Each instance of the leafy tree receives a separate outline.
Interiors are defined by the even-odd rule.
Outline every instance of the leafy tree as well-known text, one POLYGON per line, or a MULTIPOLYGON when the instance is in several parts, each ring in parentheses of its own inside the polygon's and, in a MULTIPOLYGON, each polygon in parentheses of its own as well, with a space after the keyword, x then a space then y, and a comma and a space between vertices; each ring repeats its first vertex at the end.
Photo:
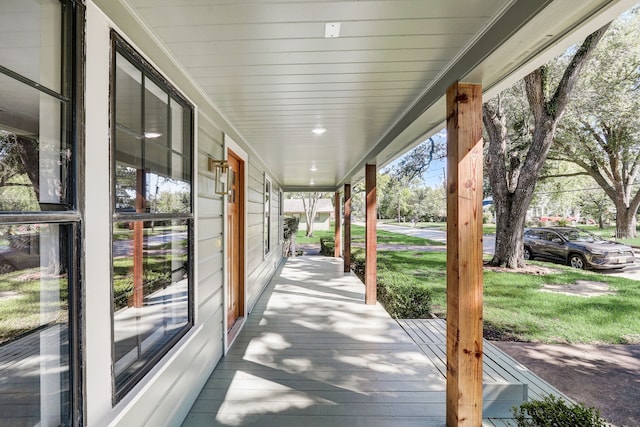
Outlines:
POLYGON ((115 181, 115 205, 117 209, 135 209, 135 204, 137 184, 137 170, 132 167, 116 164, 116 175, 117 179, 115 181))
POLYGON ((434 160, 441 159, 446 156, 446 150, 445 139, 439 134, 429 138, 402 157, 399 162, 392 165, 379 175, 378 182, 379 194, 380 214, 388 218, 395 217, 397 222, 401 222, 403 218, 415 216, 416 206, 410 201, 415 198, 415 192, 423 183, 422 177, 428 170, 434 160))
POLYGON ((632 10, 614 22, 589 61, 586 70, 580 77, 577 88, 579 94, 568 108, 566 117, 559 129, 557 141, 550 157, 575 163, 594 179, 614 205, 616 210, 616 233, 618 237, 636 237, 636 214, 640 205, 640 190, 637 186, 640 170, 640 76, 640 14, 637 8, 632 10))
POLYGON ((3 208, 7 210, 34 210, 33 202, 39 200, 39 146, 38 141, 6 131, 0 131, 0 186, 3 196, 3 208))
POLYGON ((329 193, 315 192, 297 192, 297 193, 288 193, 289 198, 302 200, 306 218, 306 230, 305 235, 308 237, 313 237, 314 227, 314 221, 317 211, 318 201, 322 198, 328 198, 330 197, 329 193))
POLYGON ((610 199, 602 189, 596 188, 591 188, 580 193, 580 198, 579 205, 585 214, 594 218, 597 220, 599 228, 603 230, 605 221, 608 217, 613 206, 610 199))
POLYGON ((429 138, 402 157, 401 160, 390 168, 390 175, 400 181, 407 182, 412 182, 417 179, 420 181, 422 176, 429 168, 433 160, 441 159, 446 156, 446 146, 445 141, 439 134, 429 138))
POLYGON ((163 191, 152 201, 156 205, 155 210, 159 212, 184 213, 188 213, 190 210, 190 193, 183 191, 163 191))
POLYGON ((524 83, 518 85, 483 105, 483 121, 488 136, 486 162, 496 213, 496 241, 495 252, 491 264, 515 269, 524 265, 522 240, 527 210, 531 202, 539 175, 553 141, 557 127, 582 68, 609 26, 605 26, 588 36, 575 52, 562 73, 557 73, 550 64, 538 68, 524 78, 524 83), (518 92, 526 94, 527 109, 517 96, 518 92), (515 100, 515 108, 505 105, 509 99, 515 100), (554 74, 562 74, 554 83, 554 74))
POLYGON ((305 211, 306 221, 306 237, 313 237, 314 225, 314 221, 317 211, 318 200, 321 198, 322 193, 316 192, 309 192, 306 197, 302 197, 303 205, 305 211))
MULTIPOLYGON (((361 220, 365 218, 365 188, 364 181, 362 181, 352 186, 351 191, 351 207, 352 217, 361 220)), ((381 196, 380 185, 377 185, 377 197, 379 202, 381 196)), ((378 209, 380 209, 380 205, 378 202, 378 209)), ((381 175, 378 175, 378 179, 380 179, 381 175)))
POLYGON ((417 221, 438 221, 446 217, 446 195, 443 187, 438 187, 434 188, 430 187, 420 187, 412 190, 409 204, 412 208, 410 215, 410 218, 417 221))
POLYGON ((410 201, 412 190, 408 184, 404 183, 402 179, 397 178, 388 173, 383 173, 377 175, 377 187, 378 209, 379 217, 386 218, 396 218, 397 222, 401 222, 403 218, 410 214, 411 208, 410 201))
POLYGON ((544 166, 538 181, 534 195, 531 203, 531 207, 536 209, 535 216, 548 215, 548 214, 557 215, 565 217, 571 216, 579 218, 582 211, 581 198, 584 189, 594 187, 596 183, 576 166, 570 163, 554 161, 548 159, 544 166))
MULTIPOLYGON (((394 202, 394 196, 392 186, 392 179, 388 173, 382 172, 384 173, 378 173, 376 179, 376 185, 377 191, 376 196, 377 200, 378 218, 386 218, 388 217, 386 213, 393 210, 394 202)), ((364 183, 361 183, 357 186, 359 191, 365 192, 364 183)), ((365 205, 362 206, 363 218, 364 216, 365 205)), ((352 210, 354 205, 352 200, 352 210)), ((393 217, 394 214, 390 215, 393 217)))

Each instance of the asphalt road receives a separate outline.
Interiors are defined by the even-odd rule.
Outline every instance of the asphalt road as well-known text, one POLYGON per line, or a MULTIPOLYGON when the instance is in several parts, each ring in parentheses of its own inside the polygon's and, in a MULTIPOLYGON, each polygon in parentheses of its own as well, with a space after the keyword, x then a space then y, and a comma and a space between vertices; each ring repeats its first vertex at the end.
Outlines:
MULTIPOLYGON (((424 229, 401 226, 386 224, 377 224, 378 229, 400 234, 423 238, 446 243, 446 232, 438 229, 424 229)), ((483 253, 493 254, 495 246, 495 235, 483 235, 483 253)))

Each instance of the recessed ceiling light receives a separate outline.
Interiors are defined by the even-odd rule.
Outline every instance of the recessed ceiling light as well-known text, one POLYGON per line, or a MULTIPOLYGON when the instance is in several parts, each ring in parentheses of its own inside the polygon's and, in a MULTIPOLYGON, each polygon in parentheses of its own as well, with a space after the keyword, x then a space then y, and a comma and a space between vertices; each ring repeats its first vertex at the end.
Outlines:
POLYGON ((317 135, 321 135, 328 131, 327 130, 326 128, 318 127, 313 129, 312 132, 317 135))
POLYGON ((330 23, 325 23, 325 38, 335 38, 340 36, 340 29, 341 23, 339 22, 328 22, 330 23))
POLYGON ((157 132, 145 132, 144 137, 150 139, 154 139, 158 138, 163 135, 162 134, 157 132))
POLYGON ((310 169, 310 171, 314 172, 318 171, 318 169, 316 165, 312 165, 310 169))
POLYGON ((309 185, 313 185, 311 186, 315 185, 315 183, 313 179, 311 179, 309 183, 309 185))

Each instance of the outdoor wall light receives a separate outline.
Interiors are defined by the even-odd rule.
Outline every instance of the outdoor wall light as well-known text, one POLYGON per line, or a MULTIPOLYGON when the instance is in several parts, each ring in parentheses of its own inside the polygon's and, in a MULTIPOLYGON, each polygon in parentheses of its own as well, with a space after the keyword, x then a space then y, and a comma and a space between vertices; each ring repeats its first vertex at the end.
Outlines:
POLYGON ((208 160, 208 171, 214 173, 215 187, 215 193, 221 195, 229 195, 228 184, 229 166, 228 161, 224 160, 216 160, 210 157, 208 160))

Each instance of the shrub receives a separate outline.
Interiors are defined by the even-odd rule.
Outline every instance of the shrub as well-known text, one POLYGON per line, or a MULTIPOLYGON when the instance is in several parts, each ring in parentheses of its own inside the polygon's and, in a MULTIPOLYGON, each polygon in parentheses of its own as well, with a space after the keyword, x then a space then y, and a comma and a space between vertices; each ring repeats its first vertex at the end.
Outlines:
POLYGON ((283 236, 284 240, 288 240, 291 236, 296 234, 298 230, 299 226, 299 218, 293 217, 283 217, 283 236))
POLYGON ((577 404, 569 405, 561 398, 557 398, 553 395, 549 395, 542 400, 535 400, 523 403, 518 407, 514 407, 512 411, 518 427, 603 427, 609 425, 600 418, 600 414, 598 410, 594 408, 587 408, 582 405, 577 404))
POLYGON ((361 248, 354 248, 351 252, 351 265, 352 269, 356 275, 362 279, 364 277, 365 267, 365 251, 361 248))
POLYGON ((133 277, 129 275, 126 276, 118 278, 114 278, 113 287, 113 294, 115 309, 116 310, 129 306, 129 300, 133 294, 133 277))
POLYGON ((388 270, 383 268, 378 270, 377 275, 377 283, 378 299, 392 318, 426 318, 431 316, 431 291, 412 276, 404 273, 388 270))
POLYGON ((485 211, 484 213, 483 211, 482 223, 485 224, 489 224, 493 223, 494 216, 491 212, 485 211))
POLYGON ((321 238, 320 241, 320 254, 322 255, 334 257, 335 239, 333 238, 321 238))

